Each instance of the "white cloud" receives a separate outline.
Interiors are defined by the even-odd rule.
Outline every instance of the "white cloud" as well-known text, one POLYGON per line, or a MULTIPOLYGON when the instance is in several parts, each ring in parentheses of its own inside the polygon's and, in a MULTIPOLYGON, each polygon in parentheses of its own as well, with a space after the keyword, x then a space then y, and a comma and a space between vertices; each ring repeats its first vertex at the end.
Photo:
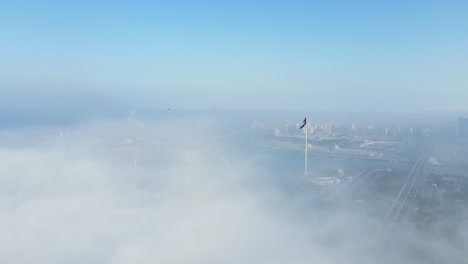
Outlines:
POLYGON ((344 209, 332 210, 322 207, 300 195, 285 195, 269 178, 268 169, 260 167, 254 158, 232 158, 242 155, 230 155, 228 167, 225 156, 220 155, 213 144, 203 144, 207 138, 203 133, 205 125, 197 127, 198 122, 185 122, 185 126, 192 129, 191 135, 181 139, 180 123, 161 123, 135 127, 129 122, 110 123, 103 126, 86 126, 60 138, 54 138, 34 144, 30 147, 0 149, 0 251, 0 263, 269 263, 349 263, 372 262, 374 255, 369 249, 379 222, 358 212, 344 209), (128 136, 140 137, 143 142, 139 147, 120 143, 128 136), (136 169, 133 162, 135 156, 139 161, 136 169))

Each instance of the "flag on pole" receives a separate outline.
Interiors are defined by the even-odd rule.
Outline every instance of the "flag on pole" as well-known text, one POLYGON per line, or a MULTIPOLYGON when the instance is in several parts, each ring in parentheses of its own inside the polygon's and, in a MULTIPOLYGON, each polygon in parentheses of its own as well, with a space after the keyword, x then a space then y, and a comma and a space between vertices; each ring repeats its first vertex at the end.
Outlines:
POLYGON ((303 123, 300 128, 301 129, 305 126, 307 122, 306 118, 304 118, 303 123))

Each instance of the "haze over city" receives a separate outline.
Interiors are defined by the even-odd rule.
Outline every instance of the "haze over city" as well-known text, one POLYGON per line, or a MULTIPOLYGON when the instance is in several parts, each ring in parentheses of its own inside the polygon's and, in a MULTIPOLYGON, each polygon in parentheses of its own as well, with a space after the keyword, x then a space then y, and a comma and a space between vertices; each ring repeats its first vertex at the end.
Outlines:
POLYGON ((1 3, 0 8, 0 183, 0 263, 468 263, 468 108, 466 103, 468 96, 468 4, 461 1, 359 1, 39 1, 31 3, 1 3))

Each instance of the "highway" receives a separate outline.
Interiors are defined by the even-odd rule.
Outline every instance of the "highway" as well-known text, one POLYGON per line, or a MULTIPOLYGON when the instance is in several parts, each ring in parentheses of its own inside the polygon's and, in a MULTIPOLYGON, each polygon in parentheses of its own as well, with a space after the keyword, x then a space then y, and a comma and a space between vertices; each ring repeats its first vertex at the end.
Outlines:
POLYGON ((411 170, 409 175, 405 182, 400 191, 394 200, 391 207, 388 210, 383 220, 389 221, 393 224, 399 221, 406 213, 411 206, 412 203, 417 194, 417 192, 421 183, 421 176, 427 161, 427 157, 420 157, 415 163, 411 170))
POLYGON ((405 217, 407 213, 412 207, 421 185, 423 181, 423 177, 428 158, 427 156, 421 156, 415 162, 408 176, 396 197, 384 216, 384 221, 382 227, 379 232, 377 237, 378 241, 377 243, 379 250, 383 251, 391 243, 391 239, 396 223, 401 222, 405 217))

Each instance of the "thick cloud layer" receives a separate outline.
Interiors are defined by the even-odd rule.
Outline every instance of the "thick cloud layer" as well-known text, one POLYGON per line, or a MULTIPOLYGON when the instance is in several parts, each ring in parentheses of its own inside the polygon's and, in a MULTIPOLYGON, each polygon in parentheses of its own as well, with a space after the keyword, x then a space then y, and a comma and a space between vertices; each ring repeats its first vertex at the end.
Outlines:
POLYGON ((205 120, 188 121, 184 120, 150 124, 145 124, 132 121, 113 122, 102 125, 85 125, 62 131, 24 131, 14 137, 32 142, 26 146, 14 147, 3 142, 0 153, 0 263, 275 263, 372 263, 379 256, 371 250, 380 222, 354 210, 341 208, 329 209, 310 199, 297 188, 297 193, 286 193, 272 178, 271 171, 260 162, 261 157, 240 151, 228 140, 219 136, 210 122, 205 120))

